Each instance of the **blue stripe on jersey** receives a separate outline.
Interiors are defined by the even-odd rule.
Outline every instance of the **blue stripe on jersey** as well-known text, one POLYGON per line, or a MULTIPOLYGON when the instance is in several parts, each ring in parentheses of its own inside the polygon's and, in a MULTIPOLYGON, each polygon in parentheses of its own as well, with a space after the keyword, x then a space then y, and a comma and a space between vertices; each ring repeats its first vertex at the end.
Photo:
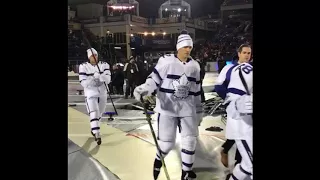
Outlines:
POLYGON ((162 79, 159 73, 155 67, 153 70, 153 71, 158 77, 160 80, 161 82, 162 80, 162 79))
POLYGON ((248 175, 253 175, 249 172, 248 172, 242 168, 241 164, 240 166, 240 170, 244 173, 248 175))
POLYGON ((201 95, 201 91, 195 92, 193 92, 189 91, 189 95, 197 96, 201 95))
POLYGON ((95 75, 93 73, 89 74, 87 74, 84 72, 79 72, 79 75, 91 76, 95 75))
MULTIPOLYGON (((106 71, 110 69, 106 69, 102 72, 99 73, 102 74, 103 74, 105 70, 106 71)), ((106 75, 110 75, 111 76, 110 74, 106 74, 106 75)))
POLYGON ((242 90, 235 88, 228 88, 227 91, 229 93, 237 94, 238 95, 242 95, 240 96, 247 94, 247 93, 242 90))
MULTIPOLYGON (((79 75, 91 76, 95 75, 92 73, 88 74, 84 73, 79 73, 79 75)), ((100 74, 103 74, 103 72, 100 72, 100 74)), ((110 75, 111 76, 110 74, 106 74, 106 75, 110 75)))
POLYGON ((214 91, 215 89, 215 91, 219 96, 220 97, 223 99, 225 99, 226 98, 227 90, 224 85, 224 84, 220 85, 215 85, 214 91))
POLYGON ((193 163, 189 164, 189 163, 182 162, 183 165, 190 168, 193 166, 193 163))
POLYGON ((193 82, 197 82, 196 79, 196 78, 191 77, 187 77, 189 81, 193 82))
POLYGON ((172 94, 176 91, 172 89, 170 89, 160 88, 159 91, 161 92, 168 93, 172 93, 172 94))
MULTIPOLYGON (((159 90, 160 92, 169 93, 173 94, 173 93, 176 91, 172 89, 160 88, 159 90)), ((201 91, 195 92, 193 92, 189 91, 188 95, 198 96, 201 95, 201 91)))
MULTIPOLYGON (((180 75, 168 74, 167 77, 169 79, 175 79, 175 80, 180 78, 181 76, 180 75)), ((200 81, 196 81, 196 78, 192 77, 187 77, 188 81, 195 82, 198 84, 200 83, 200 81)))
MULTIPOLYGON (((79 75, 91 76, 95 75, 92 73, 88 74, 84 72, 79 72, 79 75)), ((104 69, 102 73, 101 71, 100 74, 103 74, 103 72, 108 70, 110 69, 104 69)), ((111 76, 110 74, 106 74, 106 75, 110 75, 111 76)))
POLYGON ((181 152, 182 152, 189 155, 194 155, 195 153, 195 151, 191 151, 184 149, 182 149, 181 152))
POLYGON ((169 79, 178 79, 182 76, 178 75, 168 74, 167 77, 169 79))

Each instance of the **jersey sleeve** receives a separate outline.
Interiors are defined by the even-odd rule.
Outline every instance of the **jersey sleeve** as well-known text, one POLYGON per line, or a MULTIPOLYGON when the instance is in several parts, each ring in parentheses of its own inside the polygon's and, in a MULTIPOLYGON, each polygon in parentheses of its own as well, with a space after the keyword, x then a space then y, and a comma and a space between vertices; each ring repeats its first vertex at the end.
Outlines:
POLYGON ((217 81, 216 79, 216 84, 214 85, 222 85, 224 82, 226 78, 226 74, 228 70, 230 67, 231 66, 225 66, 221 71, 218 76, 217 81))
POLYGON ((224 67, 219 74, 214 87, 215 92, 223 99, 227 98, 226 97, 227 91, 226 83, 225 85, 227 71, 230 69, 230 65, 229 67, 228 65, 224 67))
POLYGON ((196 74, 195 72, 196 78, 195 76, 196 80, 196 84, 195 82, 194 87, 195 94, 194 99, 197 110, 197 112, 200 112, 202 108, 201 105, 201 73, 200 75, 201 71, 200 66, 197 62, 196 65, 196 74))
POLYGON ((107 84, 109 84, 111 80, 111 78, 110 65, 108 63, 104 63, 102 67, 102 69, 101 80, 107 84))
POLYGON ((165 58, 161 57, 158 62, 157 64, 154 68, 152 73, 148 76, 145 83, 148 90, 148 91, 152 93, 153 92, 158 88, 159 88, 166 74, 167 67, 167 63, 165 63, 165 58))
POLYGON ((85 69, 83 64, 80 64, 79 69, 79 79, 80 83, 84 88, 88 88, 89 85, 93 78, 92 76, 88 76, 85 69))

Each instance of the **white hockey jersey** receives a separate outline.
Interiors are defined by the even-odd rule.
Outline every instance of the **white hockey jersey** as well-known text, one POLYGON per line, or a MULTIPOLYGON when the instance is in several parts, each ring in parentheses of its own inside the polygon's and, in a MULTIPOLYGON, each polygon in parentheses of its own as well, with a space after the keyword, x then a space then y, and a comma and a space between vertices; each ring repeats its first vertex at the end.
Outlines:
POLYGON ((230 103, 227 108, 227 114, 226 137, 228 139, 247 139, 252 138, 252 115, 242 116, 237 110, 235 104, 235 100, 243 95, 247 94, 251 94, 253 91, 253 66, 248 63, 243 63, 238 65, 231 70, 230 80, 227 91, 227 96, 225 101, 230 103), (247 89, 241 79, 239 71, 242 73, 243 79, 247 85, 247 89))
POLYGON ((99 67, 101 72, 99 72, 97 65, 92 65, 91 63, 87 62, 80 64, 79 69, 79 80, 81 84, 84 88, 84 93, 87 98, 94 97, 98 97, 105 96, 107 95, 107 91, 105 86, 102 82, 99 86, 94 86, 90 85, 90 81, 94 80, 94 73, 98 72, 102 75, 105 75, 107 80, 104 82, 108 85, 109 84, 111 80, 111 76, 110 67, 108 63, 99 61, 98 64, 99 67))
POLYGON ((155 111, 159 113, 174 117, 180 117, 195 116, 196 114, 197 108, 201 108, 201 102, 200 79, 200 68, 199 63, 192 59, 188 59, 187 62, 183 62, 178 59, 176 55, 172 54, 168 54, 160 58, 152 73, 148 77, 146 81, 147 87, 150 87, 149 92, 152 92, 157 89, 156 106, 155 111))

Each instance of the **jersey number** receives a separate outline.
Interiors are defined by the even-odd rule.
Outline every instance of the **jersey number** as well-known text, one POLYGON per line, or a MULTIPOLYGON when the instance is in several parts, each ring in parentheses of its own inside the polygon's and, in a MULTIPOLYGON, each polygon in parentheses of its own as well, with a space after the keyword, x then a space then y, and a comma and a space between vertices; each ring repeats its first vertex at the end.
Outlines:
POLYGON ((251 66, 247 65, 243 65, 239 66, 236 70, 242 69, 243 72, 247 74, 249 74, 253 69, 251 66), (242 67, 244 68, 241 68, 242 67))

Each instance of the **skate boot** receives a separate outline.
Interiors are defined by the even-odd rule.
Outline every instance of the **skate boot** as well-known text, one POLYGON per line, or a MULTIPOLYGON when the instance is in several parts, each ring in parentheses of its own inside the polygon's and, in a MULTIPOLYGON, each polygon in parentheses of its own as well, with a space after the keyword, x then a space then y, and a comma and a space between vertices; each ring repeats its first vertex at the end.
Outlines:
POLYGON ((181 180, 195 180, 197 176, 192 170, 190 171, 184 171, 182 170, 181 180))
POLYGON ((226 167, 228 167, 228 154, 224 153, 223 149, 220 153, 221 155, 221 160, 222 164, 226 167))
POLYGON ((95 140, 99 146, 101 143, 101 137, 99 132, 97 133, 96 133, 94 137, 95 137, 95 140))
POLYGON ((158 177, 162 166, 162 164, 161 160, 155 159, 154 164, 154 168, 153 172, 154 180, 157 180, 158 177))

